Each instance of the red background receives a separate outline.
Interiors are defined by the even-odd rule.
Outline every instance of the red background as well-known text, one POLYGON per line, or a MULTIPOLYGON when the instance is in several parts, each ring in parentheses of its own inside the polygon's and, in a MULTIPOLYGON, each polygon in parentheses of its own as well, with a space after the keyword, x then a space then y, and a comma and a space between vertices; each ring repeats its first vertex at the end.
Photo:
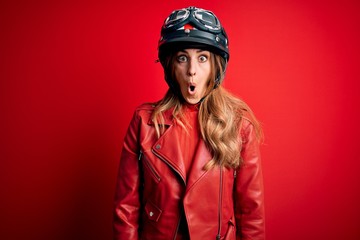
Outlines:
POLYGON ((360 213, 359 100, 359 81, 360 3, 356 0, 318 1, 254 0, 232 1, 159 1, 79 1, 2 1, 0 5, 0 134, 1 138, 0 157, 0 239, 111 239, 112 202, 116 175, 122 140, 134 108, 142 102, 159 100, 166 90, 160 64, 155 64, 160 27, 164 19, 173 9, 193 5, 213 10, 221 20, 229 35, 231 56, 225 86, 248 103, 263 123, 266 139, 262 149, 265 183, 267 240, 306 239, 360 239, 359 217, 360 213))

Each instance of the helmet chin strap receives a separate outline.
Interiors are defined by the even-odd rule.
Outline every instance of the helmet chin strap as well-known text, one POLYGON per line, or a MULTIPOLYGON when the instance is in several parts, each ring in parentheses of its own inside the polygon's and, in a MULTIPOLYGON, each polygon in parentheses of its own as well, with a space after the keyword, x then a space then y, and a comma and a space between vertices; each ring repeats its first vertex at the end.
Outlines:
POLYGON ((220 85, 220 75, 218 75, 215 81, 215 85, 214 85, 213 89, 210 90, 210 92, 201 98, 198 103, 195 104, 199 104, 202 103, 205 98, 220 85))
MULTIPOLYGON (((213 88, 207 95, 203 96, 197 104, 201 103, 208 95, 220 85, 220 74, 218 74, 215 80, 215 84, 213 88)), ((226 61, 223 73, 223 76, 225 76, 227 65, 227 61, 225 60, 226 61)))
POLYGON ((202 97, 199 101, 200 102, 195 103, 198 104, 202 103, 205 98, 209 95, 210 95, 210 93, 216 89, 219 85, 220 84, 215 84, 217 85, 214 85, 213 89, 206 95, 202 97))

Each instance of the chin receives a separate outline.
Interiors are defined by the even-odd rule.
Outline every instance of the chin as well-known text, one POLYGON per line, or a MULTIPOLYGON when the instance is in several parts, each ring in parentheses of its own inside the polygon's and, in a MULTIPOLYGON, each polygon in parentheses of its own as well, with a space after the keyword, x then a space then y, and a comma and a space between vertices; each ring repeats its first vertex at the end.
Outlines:
POLYGON ((190 104, 196 104, 201 100, 199 99, 187 99, 186 97, 185 101, 190 104))

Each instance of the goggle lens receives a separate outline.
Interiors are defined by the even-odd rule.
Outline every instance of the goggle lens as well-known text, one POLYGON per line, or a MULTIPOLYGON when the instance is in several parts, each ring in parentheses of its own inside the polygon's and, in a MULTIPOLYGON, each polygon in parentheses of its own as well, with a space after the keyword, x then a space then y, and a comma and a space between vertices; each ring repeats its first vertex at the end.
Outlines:
POLYGON ((180 9, 182 10, 177 10, 173 11, 167 19, 166 18, 165 25, 166 27, 170 27, 188 18, 189 14, 189 11, 185 9, 180 9))
MULTIPOLYGON (((215 15, 211 12, 206 10, 200 9, 196 9, 193 13, 193 18, 202 25, 207 28, 213 30, 217 30, 221 29, 221 27, 220 23, 215 15)), ((176 10, 172 12, 165 22, 164 25, 165 28, 169 28, 182 22, 189 18, 191 12, 187 9, 179 9, 181 10, 176 10)))
POLYGON ((209 12, 210 11, 200 10, 196 10, 194 13, 195 18, 207 27, 212 29, 216 29, 216 30, 220 29, 220 24, 218 20, 213 13, 209 12))

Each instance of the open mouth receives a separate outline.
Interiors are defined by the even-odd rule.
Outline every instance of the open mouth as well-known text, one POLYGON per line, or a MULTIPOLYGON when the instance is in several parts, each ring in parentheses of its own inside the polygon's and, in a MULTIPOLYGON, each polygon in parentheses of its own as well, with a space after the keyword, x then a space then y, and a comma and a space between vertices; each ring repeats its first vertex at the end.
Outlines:
POLYGON ((189 82, 187 89, 187 93, 192 96, 194 96, 196 93, 196 84, 190 83, 189 82))

